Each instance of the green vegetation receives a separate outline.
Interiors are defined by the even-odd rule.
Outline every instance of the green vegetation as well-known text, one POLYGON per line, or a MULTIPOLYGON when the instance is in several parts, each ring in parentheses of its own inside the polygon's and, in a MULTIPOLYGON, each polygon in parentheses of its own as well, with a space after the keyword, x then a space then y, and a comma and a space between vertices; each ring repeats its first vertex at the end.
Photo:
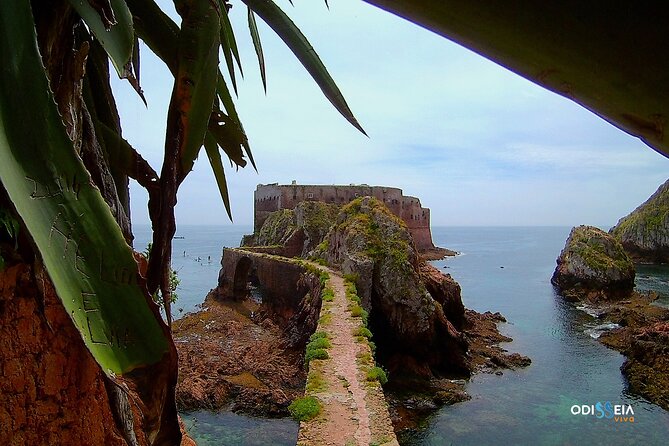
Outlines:
POLYGON ((308 379, 307 377, 306 391, 309 393, 315 393, 325 391, 327 388, 327 383, 324 378, 322 374, 319 370, 316 370, 312 367, 309 372, 308 379))
POLYGON ((318 416, 321 410, 320 402, 314 397, 309 396, 309 397, 298 398, 291 403, 288 408, 292 418, 297 421, 308 421, 318 416))
POLYGON ((330 288, 324 288, 324 289, 321 296, 323 301, 326 302, 332 302, 334 299, 334 293, 332 289, 330 288))
MULTIPOLYGON (((169 281, 170 299, 170 303, 175 303, 178 299, 178 294, 176 291, 181 282, 176 271, 174 269, 170 268, 168 280, 169 281)), ((163 307, 163 297, 161 292, 157 290, 152 296, 154 301, 163 307)), ((152 247, 152 243, 149 243, 143 253, 142 253, 148 261, 150 258, 152 247)))
POLYGON ((381 385, 385 385, 388 381, 387 373, 383 369, 379 367, 372 367, 367 373, 365 378, 369 381, 378 381, 381 385))
POLYGON ((325 359, 329 358, 329 356, 326 349, 330 348, 331 345, 326 333, 321 331, 315 333, 310 337, 310 341, 306 346, 304 362, 307 367, 311 360, 317 359, 325 359))
POLYGON ((360 327, 354 331, 354 336, 363 338, 370 339, 372 338, 372 334, 370 330, 366 327, 362 326, 363 327, 360 327))
POLYGON ((622 271, 626 271, 634 268, 633 263, 619 242, 613 243, 604 239, 610 236, 597 228, 582 226, 577 228, 572 232, 570 248, 574 254, 582 258, 588 267, 596 271, 604 271, 611 268, 618 269, 622 271))
POLYGON ((644 236, 659 231, 664 231, 668 230, 669 216, 669 189, 667 184, 665 183, 644 203, 627 216, 622 219, 612 230, 612 234, 619 239, 633 237, 638 234, 644 236))
POLYGON ((284 209, 271 213, 266 219, 257 235, 257 243, 264 246, 269 245, 282 245, 287 241, 297 228, 296 220, 294 211, 289 209, 284 209))

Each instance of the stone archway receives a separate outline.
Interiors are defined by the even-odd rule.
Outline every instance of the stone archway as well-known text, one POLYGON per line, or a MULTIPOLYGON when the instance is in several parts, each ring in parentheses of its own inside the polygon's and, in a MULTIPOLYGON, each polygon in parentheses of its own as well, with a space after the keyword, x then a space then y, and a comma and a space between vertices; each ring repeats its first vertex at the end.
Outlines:
POLYGON ((248 286, 249 276, 253 263, 249 257, 243 256, 245 257, 240 258, 235 267, 235 270, 233 278, 233 286, 232 290, 233 298, 238 299, 242 299, 248 296, 249 292, 248 286))

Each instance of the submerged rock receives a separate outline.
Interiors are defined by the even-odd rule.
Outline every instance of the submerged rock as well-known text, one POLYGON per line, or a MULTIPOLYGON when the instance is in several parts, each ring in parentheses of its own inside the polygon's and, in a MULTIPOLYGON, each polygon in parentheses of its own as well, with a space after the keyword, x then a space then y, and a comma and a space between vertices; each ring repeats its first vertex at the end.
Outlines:
POLYGON ((645 202, 628 215, 620 220, 610 231, 622 244, 626 251, 637 261, 655 263, 665 263, 669 261, 669 179, 645 202))
POLYGON ((595 227, 582 225, 572 229, 565 246, 557 260, 557 266, 553 275, 551 281, 564 296, 573 299, 580 299, 587 298, 591 300, 615 298, 629 295, 632 291, 634 286, 635 270, 632 262, 625 252, 619 241, 609 234, 595 227))

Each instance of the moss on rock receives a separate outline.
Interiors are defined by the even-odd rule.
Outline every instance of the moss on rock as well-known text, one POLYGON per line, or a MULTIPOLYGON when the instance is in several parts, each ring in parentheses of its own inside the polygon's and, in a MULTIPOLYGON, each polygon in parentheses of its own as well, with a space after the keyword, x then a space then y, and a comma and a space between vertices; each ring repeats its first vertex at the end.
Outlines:
POLYGON ((570 297, 582 298, 592 292, 602 292, 601 296, 606 298, 628 294, 633 290, 635 273, 634 265, 619 241, 609 234, 595 227, 589 226, 579 226, 572 229, 565 246, 557 260, 557 265, 551 281, 562 293, 570 297))
POLYGON ((632 257, 637 261, 664 263, 669 261, 669 181, 667 181, 645 202, 628 215, 622 218, 610 231, 622 244, 632 257))

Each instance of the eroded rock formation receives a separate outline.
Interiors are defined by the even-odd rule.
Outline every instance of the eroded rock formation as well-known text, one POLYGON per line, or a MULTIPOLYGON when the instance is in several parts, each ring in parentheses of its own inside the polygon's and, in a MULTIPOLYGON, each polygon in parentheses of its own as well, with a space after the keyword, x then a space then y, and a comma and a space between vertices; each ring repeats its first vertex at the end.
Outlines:
POLYGON ((462 327, 464 312, 457 283, 421 260, 406 225, 379 201, 371 197, 365 197, 353 201, 343 208, 329 232, 314 254, 323 258, 330 264, 341 268, 344 274, 353 274, 364 307, 370 313, 370 325, 378 346, 378 359, 393 371, 400 374, 409 372, 425 376, 443 373, 469 375, 470 371, 466 356, 467 341, 457 327, 462 327))
POLYGON ((620 220, 610 231, 622 244, 625 249, 635 261, 655 263, 665 263, 669 261, 669 179, 645 202, 628 215, 620 220))
POLYGON ((606 299, 628 296, 632 291, 634 286, 635 270, 632 262, 625 252, 619 241, 609 234, 595 227, 582 225, 572 229, 565 245, 557 260, 557 266, 553 275, 551 281, 565 297, 572 299, 580 299, 587 298, 591 300, 606 299))

